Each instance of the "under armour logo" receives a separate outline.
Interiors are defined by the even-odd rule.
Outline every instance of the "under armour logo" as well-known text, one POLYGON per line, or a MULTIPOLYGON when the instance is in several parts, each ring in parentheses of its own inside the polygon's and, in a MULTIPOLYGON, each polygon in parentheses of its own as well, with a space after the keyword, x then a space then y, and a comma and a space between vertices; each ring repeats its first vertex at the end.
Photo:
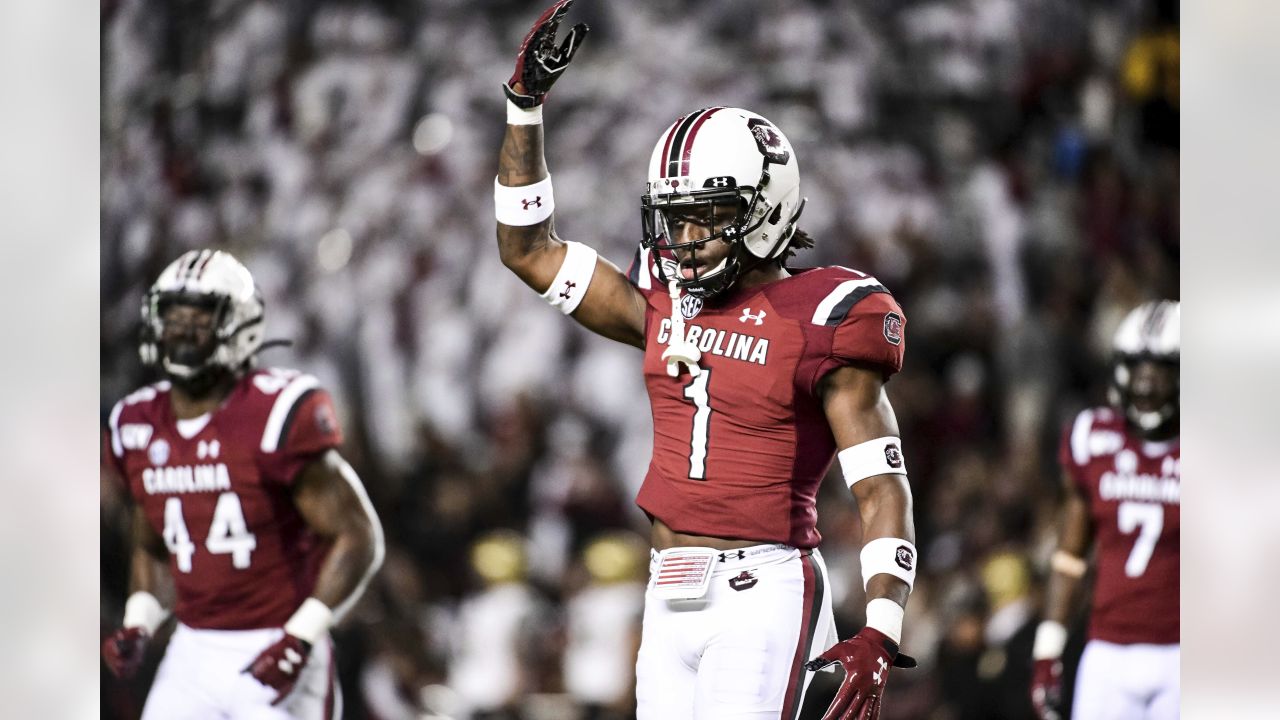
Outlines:
POLYGON ((755 325, 758 326, 762 325, 763 320, 767 313, 763 310, 754 315, 750 312, 750 308, 744 308, 741 318, 740 316, 739 321, 745 323, 750 320, 754 321, 755 325))
POLYGON ((528 210, 532 206, 540 208, 542 205, 541 200, 541 196, 536 196, 533 200, 523 199, 521 200, 524 210, 528 210))
POLYGON ((879 670, 873 672, 873 679, 876 684, 882 683, 882 674, 888 669, 888 665, 883 657, 878 657, 877 661, 879 665, 879 670))
POLYGON ((568 299, 571 297, 571 290, 576 286, 576 282, 565 280, 565 288, 562 292, 558 293, 561 298, 568 299))
POLYGON ((743 559, 745 558, 745 550, 738 550, 736 551, 731 551, 727 553, 723 552, 719 553, 719 562, 727 562, 730 558, 743 559))
POLYGON ((291 648, 286 648, 284 654, 286 655, 278 661, 277 666, 281 671, 287 674, 292 674, 294 671, 294 666, 302 664, 303 658, 298 652, 291 648))
POLYGON ((216 439, 210 442, 202 440, 198 443, 197 450, 198 459, 204 459, 208 458, 217 459, 220 453, 220 442, 216 439))

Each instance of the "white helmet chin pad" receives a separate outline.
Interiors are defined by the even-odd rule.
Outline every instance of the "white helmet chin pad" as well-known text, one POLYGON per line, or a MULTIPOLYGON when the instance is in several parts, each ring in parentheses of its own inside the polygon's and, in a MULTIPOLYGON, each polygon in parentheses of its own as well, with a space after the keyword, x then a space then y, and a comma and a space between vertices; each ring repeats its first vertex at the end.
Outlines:
POLYGON ((210 367, 221 367, 234 372, 251 363, 262 344, 264 305, 260 292, 247 268, 226 251, 190 250, 165 268, 145 296, 141 311, 144 324, 143 337, 139 347, 140 357, 145 364, 157 364, 172 377, 186 379, 195 377, 210 367), (164 334, 163 304, 179 298, 201 299, 217 309, 215 336, 216 347, 199 367, 175 362, 165 356, 159 343, 164 334))

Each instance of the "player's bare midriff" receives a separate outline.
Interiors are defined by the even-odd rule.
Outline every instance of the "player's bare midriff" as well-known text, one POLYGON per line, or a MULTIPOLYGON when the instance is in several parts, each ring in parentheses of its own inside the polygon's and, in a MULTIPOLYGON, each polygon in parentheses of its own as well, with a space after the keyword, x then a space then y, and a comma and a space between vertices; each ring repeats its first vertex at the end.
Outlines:
POLYGON ((764 544, 765 541, 745 539, 731 539, 680 533, 672 529, 660 520, 654 518, 651 533, 651 545, 656 550, 663 550, 675 547, 708 547, 720 550, 734 549, 764 544))

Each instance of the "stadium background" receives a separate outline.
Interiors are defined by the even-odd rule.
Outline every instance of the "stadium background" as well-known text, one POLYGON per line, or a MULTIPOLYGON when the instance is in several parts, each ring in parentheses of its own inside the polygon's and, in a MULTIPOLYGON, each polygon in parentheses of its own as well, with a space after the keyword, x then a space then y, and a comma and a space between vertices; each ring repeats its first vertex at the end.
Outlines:
MULTIPOLYGON (((647 465, 650 421, 634 351, 585 334, 537 299, 497 263, 490 198, 512 54, 540 2, 184 2, 124 0, 102 2, 101 410, 146 378, 134 352, 140 295, 163 266, 187 248, 228 248, 250 266, 268 298, 268 337, 292 338, 293 348, 267 350, 262 362, 307 368, 332 389, 344 415, 348 447, 388 531, 388 562, 337 637, 348 718, 409 718, 501 703, 525 717, 559 717, 626 689, 629 666, 610 653, 629 648, 634 633, 583 632, 583 620, 629 631, 641 591, 645 521, 630 501, 647 465)), ((638 202, 648 155, 659 131, 682 112, 714 103, 746 106, 776 121, 795 145, 809 202, 802 224, 818 241, 796 264, 841 263, 873 272, 893 290, 911 322, 906 368, 887 386, 903 429, 924 567, 908 611, 904 648, 923 661, 919 671, 895 673, 885 718, 1025 718, 1026 665, 1053 528, 1058 431, 1074 410, 1102 399, 1107 343, 1119 316, 1145 298, 1179 296, 1177 3, 972 0, 953 2, 580 2, 572 16, 592 24, 591 38, 547 105, 547 157, 557 185, 558 229, 625 267, 639 238, 638 202)), ((820 500, 820 521, 842 635, 861 625, 856 508, 833 477, 820 500)), ((125 507, 115 486, 103 480, 102 531, 102 630, 118 624, 126 588, 125 507)), ((150 677, 123 685, 103 678, 103 717, 135 717, 150 677)))

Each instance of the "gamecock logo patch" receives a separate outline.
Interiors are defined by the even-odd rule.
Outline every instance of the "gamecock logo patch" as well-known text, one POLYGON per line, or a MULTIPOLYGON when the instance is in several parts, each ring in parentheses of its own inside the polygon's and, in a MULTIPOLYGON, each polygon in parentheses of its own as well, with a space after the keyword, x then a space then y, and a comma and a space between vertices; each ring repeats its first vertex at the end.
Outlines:
POLYGON ((752 118, 748 124, 760 152, 768 161, 775 164, 784 165, 788 162, 791 156, 790 149, 777 129, 764 118, 752 118))
POLYGON ((902 342, 903 319, 897 312, 889 312, 884 316, 883 332, 885 337, 888 342, 894 345, 898 345, 902 342))
POLYGON ((895 444, 890 444, 885 446, 885 456, 887 464, 892 468, 897 469, 903 467, 903 456, 899 447, 895 444))
POLYGON ((734 577, 729 580, 730 587, 736 591, 743 591, 752 588, 758 583, 758 579, 748 571, 742 571, 739 575, 734 577))
POLYGON ((911 549, 904 545, 899 545, 895 554, 895 561, 898 566, 907 571, 911 571, 914 564, 914 555, 911 549))

